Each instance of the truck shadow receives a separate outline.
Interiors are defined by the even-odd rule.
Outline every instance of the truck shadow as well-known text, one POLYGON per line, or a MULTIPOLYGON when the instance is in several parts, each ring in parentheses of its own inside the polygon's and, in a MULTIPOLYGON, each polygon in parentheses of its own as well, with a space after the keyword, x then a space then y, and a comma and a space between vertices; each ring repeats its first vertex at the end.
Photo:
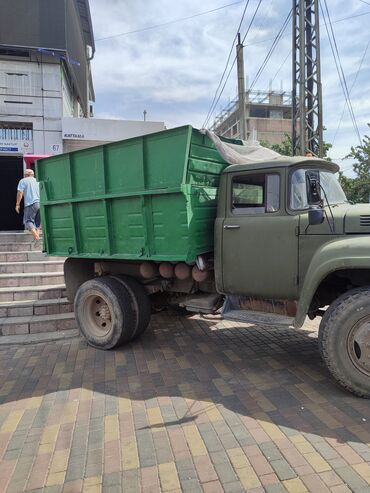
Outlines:
POLYGON ((90 347, 82 340, 76 339, 55 343, 47 343, 30 346, 0 348, 0 409, 7 409, 6 403, 17 401, 16 408, 27 407, 31 397, 41 397, 40 410, 44 405, 47 419, 49 414, 62 413, 66 402, 75 399, 90 405, 91 414, 96 416, 121 412, 121 405, 132 412, 137 431, 190 424, 212 423, 216 429, 222 423, 227 425, 241 445, 258 443, 272 436, 282 439, 300 433, 329 438, 337 442, 369 443, 370 401, 354 397, 335 385, 320 359, 315 328, 302 330, 265 327, 203 319, 197 316, 180 316, 164 312, 153 316, 151 325, 142 338, 114 351, 100 351, 90 347), (147 418, 146 409, 159 406, 162 413, 158 420, 147 418))

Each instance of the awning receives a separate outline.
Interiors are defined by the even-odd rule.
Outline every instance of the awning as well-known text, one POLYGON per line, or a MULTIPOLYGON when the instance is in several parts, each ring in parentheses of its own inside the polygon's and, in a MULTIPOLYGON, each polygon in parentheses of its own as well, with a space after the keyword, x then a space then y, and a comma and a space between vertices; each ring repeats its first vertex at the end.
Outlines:
POLYGON ((50 157, 50 155, 31 154, 26 154, 22 156, 26 164, 26 168, 31 168, 35 161, 39 159, 50 157))

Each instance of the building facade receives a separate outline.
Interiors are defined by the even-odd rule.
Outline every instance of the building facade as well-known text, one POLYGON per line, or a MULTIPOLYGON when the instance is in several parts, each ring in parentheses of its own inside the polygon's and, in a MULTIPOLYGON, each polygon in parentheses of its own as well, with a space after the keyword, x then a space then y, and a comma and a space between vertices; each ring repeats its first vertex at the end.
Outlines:
POLYGON ((0 31, 0 182, 6 185, 0 197, 0 231, 17 230, 23 229, 21 217, 17 215, 14 208, 17 183, 24 174, 24 154, 51 155, 163 130, 164 122, 138 122, 114 120, 100 120, 92 118, 92 103, 95 99, 90 63, 95 53, 94 39, 88 0, 1 0, 0 31))
MULTIPOLYGON (((284 139, 286 134, 290 134, 292 126, 292 103, 291 94, 283 91, 248 91, 246 93, 246 126, 248 138, 253 138, 254 140, 265 141, 271 144, 281 143, 284 139)), ((212 131, 222 136, 232 138, 240 138, 240 129, 239 108, 237 100, 233 100, 216 118, 211 128, 212 131)))
POLYGON ((54 154, 63 152, 62 121, 63 117, 89 117, 90 101, 95 100, 90 69, 90 65, 95 49, 88 0, 2 0, 0 22, 0 181, 6 184, 6 192, 0 195, 0 230, 22 229, 21 219, 14 211, 16 184, 23 175, 23 155, 32 153, 41 154, 54 154))

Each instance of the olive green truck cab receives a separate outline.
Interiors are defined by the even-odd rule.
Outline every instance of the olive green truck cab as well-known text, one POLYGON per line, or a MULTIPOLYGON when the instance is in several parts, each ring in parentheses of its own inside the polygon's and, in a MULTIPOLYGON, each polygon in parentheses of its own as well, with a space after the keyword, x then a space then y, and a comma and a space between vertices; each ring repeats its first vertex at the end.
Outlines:
POLYGON ((41 185, 41 209, 46 251, 49 255, 66 256, 65 278, 68 297, 74 304, 77 324, 90 344, 101 349, 110 349, 139 337, 149 325, 151 312, 169 304, 177 304, 192 312, 213 313, 220 310, 224 318, 264 325, 290 325, 299 329, 308 318, 320 316, 319 345, 323 360, 338 383, 357 395, 370 398, 370 204, 350 205, 336 178, 337 165, 322 159, 277 157, 261 162, 229 165, 220 155, 210 138, 188 126, 171 130, 44 159, 37 163, 37 172, 41 185))

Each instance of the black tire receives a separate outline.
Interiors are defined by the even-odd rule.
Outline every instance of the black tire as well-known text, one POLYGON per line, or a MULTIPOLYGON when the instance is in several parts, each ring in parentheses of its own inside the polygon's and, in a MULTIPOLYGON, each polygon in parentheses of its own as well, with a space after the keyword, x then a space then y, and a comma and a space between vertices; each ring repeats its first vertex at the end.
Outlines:
POLYGON ((330 306, 324 315, 320 324, 319 335, 319 346, 321 354, 329 370, 337 382, 347 390, 360 397, 370 398, 370 286, 351 290, 340 297, 330 306))
POLYGON ((114 279, 120 282, 123 287, 128 291, 131 297, 131 301, 135 311, 136 327, 132 334, 131 339, 134 339, 141 336, 147 328, 150 322, 151 316, 151 304, 148 296, 143 286, 135 279, 129 276, 123 275, 118 275, 116 276, 110 276, 114 279))
POLYGON ((105 277, 88 280, 79 287, 75 297, 74 306, 75 317, 79 329, 90 345, 97 348, 106 350, 115 348, 131 340, 134 331, 136 326, 136 319, 130 293, 125 289, 123 285, 114 279, 105 277))

